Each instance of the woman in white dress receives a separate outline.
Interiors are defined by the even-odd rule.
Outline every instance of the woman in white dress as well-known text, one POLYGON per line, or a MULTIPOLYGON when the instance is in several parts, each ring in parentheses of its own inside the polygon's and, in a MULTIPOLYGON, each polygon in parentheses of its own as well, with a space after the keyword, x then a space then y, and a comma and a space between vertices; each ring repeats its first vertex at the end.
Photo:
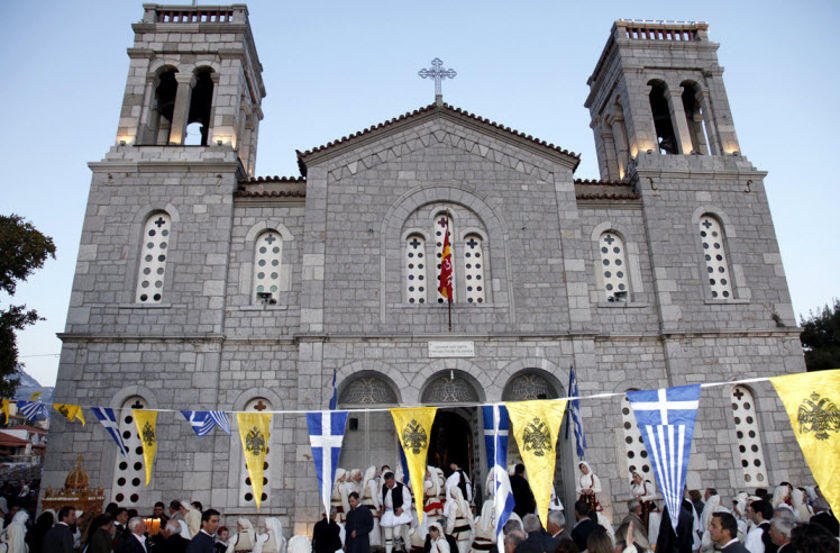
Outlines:
POLYGON ((642 509, 641 518, 645 528, 641 529, 636 529, 638 533, 642 533, 646 532, 649 526, 649 521, 650 513, 657 509, 654 502, 655 494, 655 487, 652 482, 643 478, 641 474, 635 471, 631 471, 631 490, 633 495, 640 503, 642 509))
POLYGON ((797 518, 800 523, 804 523, 808 522, 813 514, 810 506, 805 501, 806 495, 804 491, 797 488, 794 488, 791 493, 791 499, 792 507, 797 518))
POLYGON ((256 543, 256 533, 254 527, 248 518, 240 517, 237 521, 237 535, 234 547, 234 552, 250 552, 254 547, 256 543))
POLYGON ((455 486, 450 489, 450 498, 447 507, 448 514, 446 524, 446 533, 454 537, 457 541, 459 553, 468 553, 472 539, 474 520, 469 505, 465 499, 462 491, 460 487, 455 486))
POLYGON ((28 549, 25 539, 27 531, 26 524, 30 516, 25 509, 20 509, 14 516, 6 531, 6 538, 8 546, 8 553, 27 553, 28 549))
POLYGON ((471 548, 471 553, 486 553, 493 550, 496 546, 496 533, 494 517, 494 503, 492 499, 484 500, 480 516, 475 521, 473 528, 474 532, 474 536, 471 548))
POLYGON ((344 523, 345 518, 345 514, 349 508, 349 503, 347 509, 345 509, 345 504, 347 501, 346 495, 342 497, 343 488, 346 481, 347 471, 342 468, 337 468, 330 502, 331 508, 336 510, 336 522, 341 525, 344 523))
POLYGON ((586 461, 580 461, 579 466, 580 473, 577 484, 576 490, 579 495, 579 499, 584 501, 589 505, 593 512, 599 512, 603 510, 597 495, 602 491, 600 480, 586 461))

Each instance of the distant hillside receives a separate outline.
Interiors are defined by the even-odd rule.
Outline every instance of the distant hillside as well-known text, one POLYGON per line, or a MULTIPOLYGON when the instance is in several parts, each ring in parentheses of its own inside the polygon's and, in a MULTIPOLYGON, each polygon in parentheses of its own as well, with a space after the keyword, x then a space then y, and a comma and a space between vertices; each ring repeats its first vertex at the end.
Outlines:
POLYGON ((18 373, 20 382, 14 399, 29 400, 32 394, 39 391, 43 393, 39 399, 48 404, 52 402, 54 388, 41 386, 39 382, 22 369, 18 369, 18 373))

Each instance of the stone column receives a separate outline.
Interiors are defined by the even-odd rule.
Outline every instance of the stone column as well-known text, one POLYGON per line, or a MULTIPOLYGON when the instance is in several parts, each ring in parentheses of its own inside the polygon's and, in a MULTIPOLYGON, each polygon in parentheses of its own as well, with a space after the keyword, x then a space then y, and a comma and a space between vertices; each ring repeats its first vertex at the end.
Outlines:
POLYGON ((215 128, 214 126, 216 106, 218 98, 218 92, 220 80, 220 74, 217 72, 213 72, 210 76, 213 83, 213 89, 210 112, 206 124, 208 128, 206 133, 207 137, 207 146, 215 145, 216 139, 213 132, 215 128))
POLYGON ((682 88, 678 87, 674 89, 669 87, 667 98, 672 122, 679 154, 688 154, 692 152, 693 146, 683 105, 682 100, 682 88))
POLYGON ((711 101, 709 91, 705 89, 698 94, 698 99, 705 122, 705 127, 708 134, 708 150, 711 155, 720 155, 722 152, 716 122, 711 107, 711 101))
POLYGON ((178 83, 172 121, 172 125, 169 137, 169 145, 179 145, 183 144, 184 137, 188 118, 192 91, 195 81, 194 74, 175 73, 175 78, 178 83))
POLYGON ((623 117, 615 116, 611 122, 613 138, 615 146, 618 170, 617 179, 623 179, 626 172, 626 167, 629 153, 623 117))

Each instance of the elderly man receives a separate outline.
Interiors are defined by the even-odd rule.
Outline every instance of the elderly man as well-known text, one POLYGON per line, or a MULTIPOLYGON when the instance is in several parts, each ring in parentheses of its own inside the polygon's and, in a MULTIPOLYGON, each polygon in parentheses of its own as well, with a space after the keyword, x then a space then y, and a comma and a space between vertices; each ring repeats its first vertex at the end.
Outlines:
POLYGON ((553 539, 558 543, 563 538, 567 538, 571 539, 570 533, 566 529, 566 520, 563 511, 549 510, 548 515, 548 521, 546 529, 553 539))
POLYGON ((792 553, 794 550, 790 543, 792 530, 796 525, 796 521, 792 515, 775 516, 771 521, 770 536, 772 543, 778 546, 777 553, 792 553))
POLYGON ((149 553, 150 550, 146 542, 146 535, 145 537, 146 527, 143 518, 139 517, 134 517, 128 520, 127 526, 129 534, 124 538, 117 549, 117 553, 149 553))
POLYGON ((505 553, 514 553, 518 548, 525 540, 525 536, 522 530, 516 529, 505 535, 503 545, 504 543, 504 547, 505 553))
POLYGON ((156 553, 185 553, 186 549, 190 542, 181 535, 181 526, 177 520, 168 520, 162 529, 158 543, 156 553))
POLYGON ((715 544, 717 549, 725 553, 749 553, 742 543, 738 541, 738 528, 736 519, 732 514, 725 512, 717 512, 712 515, 709 527, 710 537, 715 544))
POLYGON ((556 549, 558 541, 542 528, 540 521, 537 515, 530 513, 523 518, 523 527, 528 537, 517 548, 517 553, 553 553, 556 549))

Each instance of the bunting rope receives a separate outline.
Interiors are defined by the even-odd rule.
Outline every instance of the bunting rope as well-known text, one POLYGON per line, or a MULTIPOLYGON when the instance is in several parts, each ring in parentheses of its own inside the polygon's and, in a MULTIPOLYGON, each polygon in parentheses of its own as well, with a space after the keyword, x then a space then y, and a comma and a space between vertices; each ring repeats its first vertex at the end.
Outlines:
MULTIPOLYGON (((435 404, 396 404, 392 407, 372 408, 342 408, 342 411, 353 413, 389 412, 395 407, 438 407, 442 408, 479 407, 489 405, 503 405, 512 401, 500 401, 498 402, 470 402, 435 404)), ((770 381, 771 377, 757 377, 754 378, 706 383, 699 384, 701 388, 709 388, 728 385, 735 385, 770 381)), ((591 395, 556 397, 558 398, 544 398, 548 400, 580 400, 597 399, 626 396, 626 392, 606 392, 591 395)), ((265 414, 303 414, 310 413, 314 409, 276 410, 269 410, 258 411, 265 414)), ((143 407, 149 411, 180 413, 182 409, 158 408, 143 407)), ((102 407, 101 405, 79 405, 84 409, 90 409, 102 407)), ((216 411, 232 414, 253 411, 226 411, 217 409, 216 411)))

